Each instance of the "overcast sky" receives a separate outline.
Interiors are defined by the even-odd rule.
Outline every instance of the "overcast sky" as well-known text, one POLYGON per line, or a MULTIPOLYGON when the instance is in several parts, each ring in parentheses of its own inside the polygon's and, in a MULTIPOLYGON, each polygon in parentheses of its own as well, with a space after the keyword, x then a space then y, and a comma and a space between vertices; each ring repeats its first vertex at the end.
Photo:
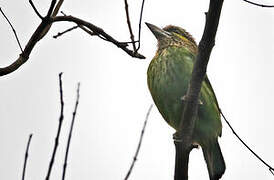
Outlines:
MULTIPOLYGON (((65 146, 76 95, 76 83, 81 81, 80 100, 68 162, 67 179, 122 180, 126 174, 135 152, 145 115, 152 101, 146 82, 146 69, 156 50, 156 40, 143 23, 141 53, 147 57, 145 60, 134 59, 115 46, 96 37, 91 37, 80 30, 75 30, 55 40, 51 36, 74 25, 61 22, 53 25, 47 36, 36 45, 27 63, 15 72, 0 78, 0 119, 0 179, 6 180, 21 179, 25 149, 29 134, 33 133, 27 169, 26 179, 41 179, 45 178, 57 128, 60 109, 59 96, 58 73, 63 72, 65 111, 64 125, 61 134, 61 140, 52 174, 52 179, 61 178, 65 146)), ((216 93, 221 109, 240 136, 263 158, 274 166, 273 151, 274 151, 273 140, 274 65, 274 24, 274 9, 256 7, 239 0, 230 0, 224 2, 215 46, 210 59, 207 72, 216 93)), ((150 179, 166 180, 173 179, 175 151, 172 139, 173 129, 168 126, 154 106, 150 115, 139 157, 131 176, 131 180, 150 179)), ((143 20, 161 27, 171 24, 183 27, 193 35, 198 42, 201 37, 205 21, 204 13, 208 8, 209 1, 193 0, 173 0, 167 1, 147 0, 144 11, 143 20)), ((92 0, 72 1, 66 0, 61 8, 64 12, 91 22, 100 27, 120 41, 130 41, 125 16, 123 0, 92 0)), ((223 121, 223 136, 219 140, 226 163, 227 169, 222 179, 226 180, 235 179, 264 180, 273 179, 267 168, 252 155, 235 137, 223 121)), ((15 27, 22 45, 25 45, 40 21, 26 0, 1 0, 0 5, 15 27)), ((0 20, 0 66, 3 67, 13 62, 18 56, 20 52, 12 31, 1 15, 0 20)), ((190 159, 189 179, 208 179, 207 171, 201 149, 192 151, 190 159)), ((141 1, 128 0, 134 33, 137 33, 141 1)), ((47 0, 34 1, 40 13, 45 14, 51 1, 47 0)), ((257 3, 271 3, 271 1, 264 0, 257 3)))

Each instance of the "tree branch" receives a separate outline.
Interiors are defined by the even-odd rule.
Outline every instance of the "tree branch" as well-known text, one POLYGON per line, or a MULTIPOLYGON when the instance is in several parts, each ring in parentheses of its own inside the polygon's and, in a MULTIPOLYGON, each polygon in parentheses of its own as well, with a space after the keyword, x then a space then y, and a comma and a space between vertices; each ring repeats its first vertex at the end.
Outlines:
POLYGON ((51 171, 54 163, 55 157, 59 143, 59 139, 61 131, 61 129, 64 117, 63 113, 64 111, 64 105, 63 96, 62 79, 62 73, 60 73, 59 76, 59 81, 60 95, 60 99, 61 109, 60 113, 59 122, 58 128, 55 140, 55 142, 51 158, 49 165, 48 171, 45 179, 48 180, 50 179, 51 171))
POLYGON ((73 129, 74 125, 75 118, 77 110, 77 106, 78 108, 80 93, 79 95, 80 87, 80 83, 78 83, 77 91, 77 95, 75 105, 73 114, 71 123, 70 130, 69 134, 66 148, 66 152, 64 162, 63 169, 62 180, 65 180, 66 169, 67 165, 67 161, 70 145, 72 134, 73 129))
POLYGON ((26 149, 24 163, 23 167, 22 180, 26 179, 25 178, 25 175, 27 163, 29 149, 32 137, 33 134, 30 134, 29 137, 26 149))
POLYGON ((138 145, 133 159, 132 163, 128 172, 125 178, 123 179, 126 180, 129 178, 129 177, 131 173, 136 161, 137 161, 137 159, 141 145, 143 138, 143 137, 145 130, 149 115, 153 106, 153 104, 151 104, 146 115, 146 116, 143 126, 140 137, 138 145))
POLYGON ((120 48, 126 52, 130 56, 142 59, 146 58, 142 55, 127 48, 128 44, 124 43, 122 43, 118 41, 104 31, 103 29, 88 22, 73 16, 57 16, 53 18, 51 18, 51 21, 52 23, 62 21, 73 22, 79 25, 79 26, 83 26, 87 28, 98 35, 103 37, 108 41, 114 44, 119 48, 120 48))
POLYGON ((223 2, 223 0, 210 0, 209 10, 207 14, 205 27, 203 35, 198 47, 198 54, 195 61, 193 70, 189 86, 186 96, 186 98, 182 116, 181 121, 179 135, 182 140, 182 155, 183 159, 181 172, 175 172, 175 176, 175 180, 188 180, 188 164, 189 154, 192 148, 192 136, 195 122, 197 114, 198 101, 202 83, 206 74, 207 65, 210 57, 211 51, 215 43, 215 38, 218 26, 221 11, 223 2), (181 173, 180 176, 176 176, 179 173, 181 173))
MULTIPOLYGON (((90 35, 94 35, 94 34, 101 38, 114 44, 119 48, 120 48, 132 57, 138 58, 140 59, 144 59, 146 58, 142 55, 127 48, 128 44, 129 43, 120 42, 118 41, 108 34, 102 29, 90 23, 75 17, 71 16, 61 16, 55 17, 58 12, 64 0, 59 0, 56 6, 55 7, 56 1, 57 0, 53 0, 47 14, 51 14, 51 18, 47 16, 42 18, 42 21, 36 29, 34 33, 32 35, 24 49, 23 48, 22 52, 16 60, 11 64, 5 67, 1 68, 0 69, 0 76, 3 76, 9 74, 13 72, 23 65, 26 61, 27 62, 32 51, 37 42, 45 36, 51 27, 52 23, 59 22, 57 21, 62 21, 73 22, 80 26, 80 28, 84 30, 90 34, 90 35), (89 29, 91 31, 86 31, 89 29)), ((38 10, 36 14, 40 17, 38 12, 38 10)), ((18 37, 17 40, 18 42, 18 37)), ((136 42, 131 42, 134 43, 136 42)))

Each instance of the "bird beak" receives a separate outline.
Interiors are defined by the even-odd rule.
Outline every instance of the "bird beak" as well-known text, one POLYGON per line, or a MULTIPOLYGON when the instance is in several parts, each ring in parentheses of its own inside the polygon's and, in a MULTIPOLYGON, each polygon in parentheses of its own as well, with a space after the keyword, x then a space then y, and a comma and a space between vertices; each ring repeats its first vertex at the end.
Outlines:
POLYGON ((170 33, 165 31, 162 29, 152 24, 145 22, 147 23, 145 23, 154 35, 155 36, 157 40, 164 39, 170 37, 170 33))

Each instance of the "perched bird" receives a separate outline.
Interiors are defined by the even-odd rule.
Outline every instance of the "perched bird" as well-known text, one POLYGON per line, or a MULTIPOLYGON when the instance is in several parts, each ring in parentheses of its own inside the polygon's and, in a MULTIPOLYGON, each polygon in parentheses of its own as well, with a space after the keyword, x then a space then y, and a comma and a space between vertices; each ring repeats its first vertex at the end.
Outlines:
MULTIPOLYGON (((162 29, 152 24, 146 23, 158 41, 158 48, 156 54, 150 63, 147 73, 147 81, 150 92, 155 103, 159 111, 167 123, 178 132, 183 109, 183 99, 186 94, 194 63, 198 50, 197 44, 191 35, 183 29, 179 27, 170 25, 165 27, 162 29)), ((206 76, 202 84, 200 95, 200 103, 193 133, 193 144, 202 146, 203 153, 207 166, 209 174, 211 180, 220 179, 225 170, 225 164, 220 147, 218 143, 218 136, 221 136, 222 131, 222 127, 218 103, 210 82, 206 76)))

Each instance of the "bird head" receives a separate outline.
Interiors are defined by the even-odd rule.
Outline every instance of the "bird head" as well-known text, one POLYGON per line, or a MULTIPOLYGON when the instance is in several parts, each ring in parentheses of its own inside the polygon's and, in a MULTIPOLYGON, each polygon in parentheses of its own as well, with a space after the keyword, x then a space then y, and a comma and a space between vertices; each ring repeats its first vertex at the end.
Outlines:
POLYGON ((152 24, 148 23, 145 23, 152 32, 158 41, 158 49, 163 49, 170 46, 184 47, 188 49, 193 52, 197 52, 197 45, 193 37, 185 30, 184 29, 177 26, 169 25, 165 27, 162 29, 152 24))

